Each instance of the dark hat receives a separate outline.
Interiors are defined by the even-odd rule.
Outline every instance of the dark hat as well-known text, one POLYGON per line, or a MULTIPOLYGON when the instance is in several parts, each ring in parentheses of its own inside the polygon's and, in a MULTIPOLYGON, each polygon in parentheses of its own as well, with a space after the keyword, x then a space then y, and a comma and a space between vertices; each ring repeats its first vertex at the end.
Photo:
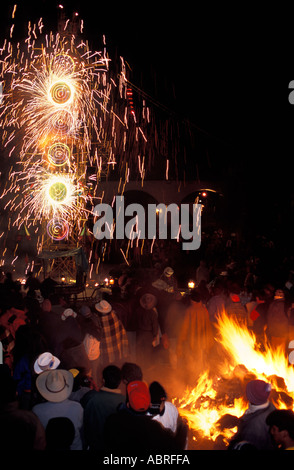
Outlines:
POLYGON ((147 293, 146 291, 140 298, 140 304, 144 309, 149 310, 153 309, 156 305, 157 304, 157 300, 156 296, 151 293, 147 293))
POLYGON ((150 404, 150 393, 148 387, 146 383, 142 381, 131 381, 127 386, 128 401, 131 407, 134 411, 142 412, 147 410, 150 404))
POLYGON ((154 404, 156 403, 159 404, 164 400, 168 397, 167 396, 165 390, 159 382, 155 381, 150 384, 149 388, 151 400, 151 403, 154 404))
POLYGON ((149 413, 153 415, 159 414, 161 405, 166 399, 167 397, 165 390, 159 382, 155 381, 150 384, 149 389, 150 393, 151 401, 149 409, 149 413))
POLYGON ((91 310, 89 306, 87 305, 82 305, 82 307, 81 307, 79 312, 81 312, 79 313, 85 317, 87 317, 91 316, 91 310))
POLYGON ((271 390, 271 384, 264 382, 266 381, 260 380, 253 380, 249 382, 248 383, 246 387, 246 395, 250 403, 254 405, 260 405, 266 403, 269 397, 271 390))

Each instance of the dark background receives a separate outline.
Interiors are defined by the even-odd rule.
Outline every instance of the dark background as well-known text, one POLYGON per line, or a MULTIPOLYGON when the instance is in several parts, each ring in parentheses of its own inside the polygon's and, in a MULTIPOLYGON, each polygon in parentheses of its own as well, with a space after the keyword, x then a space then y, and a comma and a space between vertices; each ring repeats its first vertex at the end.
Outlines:
MULTIPOLYGON (((293 217, 293 200, 294 106, 288 102, 289 83, 294 77, 294 35, 291 23, 292 12, 289 8, 278 6, 267 6, 258 10, 254 3, 237 6, 207 3, 180 2, 176 4, 164 2, 61 2, 68 17, 77 11, 84 22, 84 36, 98 51, 102 43, 101 39, 104 34, 109 55, 117 60, 123 56, 129 67, 130 81, 153 98, 156 103, 153 110, 163 118, 181 122, 183 126, 187 126, 191 141, 187 143, 187 155, 182 164, 186 178, 219 181, 226 198, 227 217, 248 233, 266 232, 270 237, 278 237, 280 242, 286 240, 291 248, 293 217)), ((27 34, 27 24, 29 20, 33 23, 43 17, 44 31, 57 30, 58 2, 41 0, 37 2, 19 2, 16 11, 13 40, 22 40, 27 34)), ((1 6, 1 38, 9 37, 13 1, 1 6)))

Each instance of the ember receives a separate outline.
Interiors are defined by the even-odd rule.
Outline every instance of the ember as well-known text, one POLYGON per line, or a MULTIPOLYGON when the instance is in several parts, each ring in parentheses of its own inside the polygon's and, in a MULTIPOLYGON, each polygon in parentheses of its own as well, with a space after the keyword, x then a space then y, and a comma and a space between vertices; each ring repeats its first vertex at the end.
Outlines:
POLYGON ((218 318, 216 326, 217 330, 218 356, 222 360, 217 364, 212 366, 201 374, 194 388, 188 387, 181 398, 175 398, 174 400, 182 416, 187 419, 193 435, 190 444, 189 448, 214 449, 225 448, 237 429, 237 418, 243 415, 248 405, 245 393, 246 384, 253 379, 265 380, 272 384, 271 401, 279 408, 293 408, 294 392, 294 369, 282 349, 273 349, 266 342, 262 345, 256 343, 256 339, 253 333, 223 312, 218 318))

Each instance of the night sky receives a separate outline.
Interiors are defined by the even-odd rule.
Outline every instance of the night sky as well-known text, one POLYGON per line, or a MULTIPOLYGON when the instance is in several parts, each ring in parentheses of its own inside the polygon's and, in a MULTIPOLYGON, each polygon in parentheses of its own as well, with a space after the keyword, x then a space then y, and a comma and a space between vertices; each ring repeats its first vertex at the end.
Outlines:
MULTIPOLYGON (((105 33, 108 51, 125 58, 131 68, 130 81, 167 108, 166 114, 190 124, 195 148, 189 147, 187 174, 197 158, 200 178, 220 179, 232 198, 231 210, 237 213, 242 205, 247 213, 254 213, 254 217, 247 222, 254 224, 264 219, 268 222, 273 211, 282 213, 285 220, 288 214, 290 227, 292 189, 294 144, 294 106, 288 102, 288 84, 294 77, 294 32, 289 8, 273 6, 258 10, 255 3, 235 6, 215 5, 208 3, 180 2, 176 4, 165 2, 62 2, 69 17, 76 10, 84 21, 84 37, 88 39, 95 49, 101 47, 101 37, 105 33)), ((26 37, 28 19, 35 23, 42 16, 46 31, 57 29, 57 6, 59 2, 41 0, 37 2, 19 2, 16 12, 14 39, 26 37)), ((1 29, 3 38, 9 35, 13 1, 1 7, 1 29)))

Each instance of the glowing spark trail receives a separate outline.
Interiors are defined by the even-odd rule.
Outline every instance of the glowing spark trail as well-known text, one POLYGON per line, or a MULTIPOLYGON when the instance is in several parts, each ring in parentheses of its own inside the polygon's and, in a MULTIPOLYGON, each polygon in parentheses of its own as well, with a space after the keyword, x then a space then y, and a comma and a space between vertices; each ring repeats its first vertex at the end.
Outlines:
MULTIPOLYGON (((138 156, 141 176, 145 175, 144 160, 140 163, 140 141, 144 146, 146 139, 142 126, 146 121, 138 122, 133 101, 128 101, 126 72, 123 59, 120 61, 122 73, 113 75, 103 36, 103 52, 89 50, 87 41, 78 39, 72 34, 70 20, 65 20, 59 33, 42 35, 43 21, 41 17, 37 24, 28 23, 28 35, 23 43, 15 43, 5 40, 0 51, 0 123, 2 143, 6 155, 11 161, 11 169, 3 180, 1 198, 5 208, 10 211, 12 219, 8 226, 20 228, 29 224, 45 223, 45 232, 54 242, 62 240, 77 232, 81 220, 87 220, 99 196, 89 190, 88 181, 97 181, 96 191, 102 176, 119 167, 122 172, 124 164, 130 166, 130 160, 136 161, 138 156), (88 175, 87 169, 96 162, 96 174, 88 175), (133 142, 128 145, 127 135, 132 137, 133 142), (128 105, 131 112, 127 113, 128 105)), ((12 19, 15 15, 17 6, 13 6, 12 19)), ((9 32, 12 39, 14 24, 9 32)), ((82 33, 84 25, 81 21, 80 32, 82 33)), ((36 234, 39 228, 33 228, 36 234)))

